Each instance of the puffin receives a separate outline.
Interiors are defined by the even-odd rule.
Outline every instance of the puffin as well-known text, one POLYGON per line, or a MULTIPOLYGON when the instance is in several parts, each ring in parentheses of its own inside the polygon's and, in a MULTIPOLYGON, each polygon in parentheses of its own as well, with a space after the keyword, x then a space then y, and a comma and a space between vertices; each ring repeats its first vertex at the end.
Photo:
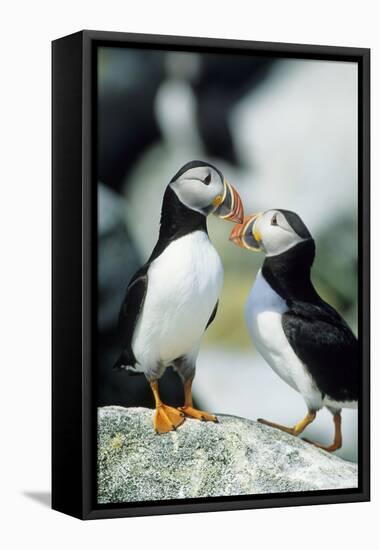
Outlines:
POLYGON ((195 374, 197 358, 203 334, 215 318, 223 283, 223 268, 219 255, 209 239, 207 228, 207 215, 213 214, 222 219, 238 223, 243 222, 243 206, 239 194, 216 167, 203 161, 196 160, 187 163, 176 173, 167 186, 163 198, 158 240, 148 260, 131 278, 119 314, 119 322, 122 350, 114 366, 131 374, 144 374, 151 388, 155 400, 154 429, 159 434, 167 433, 181 425, 186 417, 200 420, 218 422, 215 415, 194 408, 192 397, 192 384, 195 374), (184 405, 178 409, 161 402, 158 384, 167 367, 172 367, 180 376, 184 389, 184 405))
POLYGON ((327 445, 305 439, 310 443, 329 452, 337 451, 342 446, 341 413, 342 408, 357 408, 360 386, 360 367, 357 338, 340 314, 320 297, 311 281, 311 270, 315 257, 315 242, 303 221, 295 212, 281 209, 273 209, 245 217, 244 221, 233 228, 229 238, 236 245, 251 251, 264 251, 265 258, 250 292, 245 308, 245 318, 249 333, 258 351, 279 377, 302 395, 308 411, 303 419, 290 428, 264 419, 258 419, 261 423, 297 436, 315 420, 317 412, 324 406, 332 413, 334 422, 334 441, 327 445))

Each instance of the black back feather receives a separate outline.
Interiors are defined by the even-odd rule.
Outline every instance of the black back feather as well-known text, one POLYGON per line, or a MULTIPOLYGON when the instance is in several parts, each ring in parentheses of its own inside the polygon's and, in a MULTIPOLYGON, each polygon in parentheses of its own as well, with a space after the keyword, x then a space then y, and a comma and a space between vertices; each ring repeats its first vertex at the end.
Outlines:
POLYGON ((308 370, 322 394, 338 401, 356 401, 359 395, 360 369, 357 339, 347 324, 337 312, 319 296, 312 283, 310 274, 315 254, 315 245, 313 239, 308 239, 279 255, 265 259, 262 269, 263 276, 270 285, 287 303, 288 309, 282 316, 282 324, 284 332, 292 348, 308 370))
POLYGON ((193 168, 202 167, 209 167, 215 170, 219 175, 222 181, 223 181, 223 175, 220 170, 211 164, 208 163, 200 160, 194 160, 185 164, 173 177, 170 182, 171 183, 175 181, 184 174, 184 173, 193 168))
MULTIPOLYGON (((134 274, 129 283, 126 292, 119 314, 119 331, 123 349, 113 368, 119 368, 125 365, 136 367, 136 360, 132 347, 134 331, 143 308, 148 286, 148 271, 152 262, 161 255, 170 243, 181 237, 198 230, 207 232, 206 217, 200 213, 192 210, 182 204, 173 190, 168 186, 165 192, 162 205, 159 238, 147 262, 134 274)), ((217 308, 217 303, 209 321, 207 326, 213 321, 217 308)))

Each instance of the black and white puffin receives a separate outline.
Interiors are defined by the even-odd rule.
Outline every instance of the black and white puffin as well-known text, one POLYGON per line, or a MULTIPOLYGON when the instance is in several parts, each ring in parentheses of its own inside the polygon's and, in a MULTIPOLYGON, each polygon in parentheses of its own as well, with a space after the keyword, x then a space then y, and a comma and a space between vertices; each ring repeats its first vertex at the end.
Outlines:
POLYGON ((262 267, 258 273, 246 304, 245 315, 250 335, 258 350, 274 371, 293 388, 302 394, 308 409, 306 417, 291 428, 261 419, 261 423, 297 436, 315 419, 317 411, 326 406, 333 415, 335 427, 335 435, 333 443, 329 445, 311 442, 317 446, 331 452, 342 447, 341 418, 341 408, 357 408, 360 382, 360 370, 357 339, 343 318, 319 296, 311 281, 311 269, 315 256, 315 243, 308 229, 298 215, 287 210, 275 209, 246 217, 243 223, 235 226, 229 238, 233 243, 249 250, 262 250, 266 256, 262 267))
POLYGON ((172 179, 166 189, 162 204, 160 229, 157 243, 149 259, 133 276, 127 288, 126 295, 120 310, 119 319, 123 350, 115 365, 132 373, 143 373, 149 382, 155 399, 156 409, 153 426, 158 434, 168 432, 180 425, 186 416, 201 420, 217 421, 216 416, 194 408, 192 400, 192 383, 195 373, 196 361, 203 333, 215 317, 223 282, 223 268, 218 254, 208 237, 206 220, 210 212, 223 219, 241 223, 243 219, 243 206, 237 191, 227 182, 220 171, 210 164, 200 161, 192 161, 183 166, 172 179), (184 405, 178 409, 163 404, 159 396, 158 381, 168 366, 172 366, 178 373, 184 385, 184 405))

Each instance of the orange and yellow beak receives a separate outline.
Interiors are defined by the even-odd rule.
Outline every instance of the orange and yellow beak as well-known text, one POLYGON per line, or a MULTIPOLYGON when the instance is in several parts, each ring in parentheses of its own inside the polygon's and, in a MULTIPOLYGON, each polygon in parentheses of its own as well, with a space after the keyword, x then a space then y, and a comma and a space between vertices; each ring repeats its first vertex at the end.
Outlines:
POLYGON ((257 213, 259 214, 249 215, 245 217, 242 223, 240 223, 234 227, 229 237, 229 240, 239 247, 254 251, 258 251, 262 250, 262 238, 256 223, 259 219, 263 213, 257 213))
POLYGON ((241 199, 236 189, 225 180, 224 181, 224 191, 222 197, 220 194, 214 201, 214 206, 217 207, 213 214, 222 219, 240 224, 242 223, 244 216, 243 204, 241 199))

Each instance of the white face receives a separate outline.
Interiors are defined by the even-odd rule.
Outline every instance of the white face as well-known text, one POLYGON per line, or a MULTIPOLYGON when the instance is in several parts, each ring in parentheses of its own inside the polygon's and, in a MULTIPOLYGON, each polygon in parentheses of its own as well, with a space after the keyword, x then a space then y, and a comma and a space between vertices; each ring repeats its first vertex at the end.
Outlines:
POLYGON ((296 214, 290 213, 289 214, 296 217, 296 223, 299 224, 299 229, 302 236, 297 233, 287 220, 285 214, 278 210, 268 210, 258 217, 254 224, 253 230, 253 234, 260 244, 267 256, 273 256, 278 255, 290 249, 299 243, 312 237, 303 223, 296 214))
POLYGON ((212 213, 217 207, 217 198, 222 197, 224 192, 224 184, 218 172, 209 166, 202 166, 192 168, 183 173, 178 179, 169 184, 178 197, 182 204, 193 210, 197 211, 205 215, 212 213))

